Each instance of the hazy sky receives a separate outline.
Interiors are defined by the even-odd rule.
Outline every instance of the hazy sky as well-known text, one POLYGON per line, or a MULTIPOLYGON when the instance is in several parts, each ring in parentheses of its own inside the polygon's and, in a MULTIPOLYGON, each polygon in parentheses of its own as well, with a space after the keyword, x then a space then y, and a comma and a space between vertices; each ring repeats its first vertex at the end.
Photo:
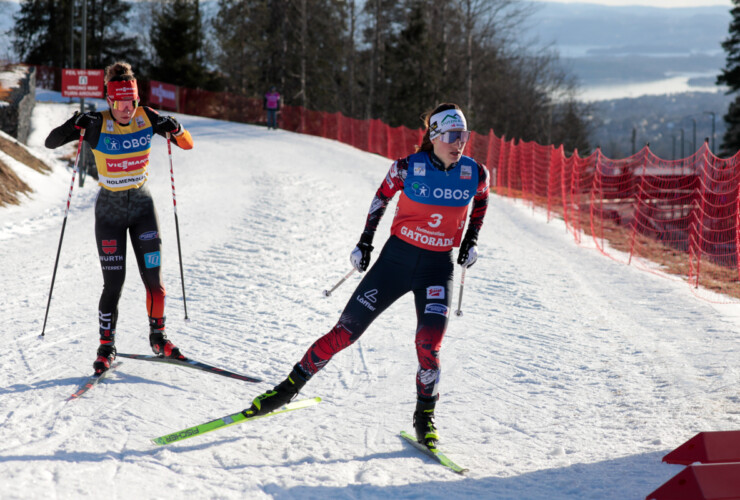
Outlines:
POLYGON ((571 3, 589 3, 614 6, 622 6, 635 5, 661 7, 698 7, 714 5, 723 5, 729 7, 733 7, 732 0, 538 0, 536 1, 548 2, 571 3))

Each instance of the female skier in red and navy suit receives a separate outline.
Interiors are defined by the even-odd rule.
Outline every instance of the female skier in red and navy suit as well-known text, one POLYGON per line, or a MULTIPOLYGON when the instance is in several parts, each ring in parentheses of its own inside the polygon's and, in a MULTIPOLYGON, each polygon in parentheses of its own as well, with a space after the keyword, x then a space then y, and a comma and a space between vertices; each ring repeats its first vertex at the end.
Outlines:
POLYGON ((450 314, 453 273, 452 247, 460 246, 457 262, 464 267, 472 266, 478 256, 476 245, 488 204, 489 183, 487 168, 461 153, 470 137, 463 113, 456 104, 441 104, 425 118, 427 128, 423 142, 416 153, 394 162, 372 201, 364 231, 350 258, 354 267, 361 272, 366 270, 370 261, 374 233, 391 199, 397 192, 401 193, 389 238, 378 258, 354 292, 334 328, 315 342, 285 380, 273 389, 257 397, 244 413, 249 416, 267 413, 290 401, 310 378, 323 367, 338 352, 355 342, 380 314, 409 290, 414 293, 418 322, 415 340, 419 365, 416 378, 417 406, 414 415, 414 425, 419 442, 433 448, 439 438, 433 421, 440 377, 439 352, 450 314), (472 208, 465 237, 461 238, 470 203, 472 208))

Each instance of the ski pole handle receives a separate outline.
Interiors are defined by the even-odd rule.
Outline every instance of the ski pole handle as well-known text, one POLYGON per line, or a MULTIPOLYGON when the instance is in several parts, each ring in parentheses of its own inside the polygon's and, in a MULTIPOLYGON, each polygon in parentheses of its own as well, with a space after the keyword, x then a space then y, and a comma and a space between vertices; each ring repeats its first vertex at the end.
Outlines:
POLYGON ((354 268, 351 270, 329 290, 325 290, 323 291, 323 295, 327 297, 343 283, 355 272, 354 268))
POLYGON ((455 313, 457 317, 458 316, 462 316, 463 314, 461 307, 462 300, 464 287, 464 283, 466 270, 466 267, 462 267, 461 279, 459 293, 458 307, 455 313))

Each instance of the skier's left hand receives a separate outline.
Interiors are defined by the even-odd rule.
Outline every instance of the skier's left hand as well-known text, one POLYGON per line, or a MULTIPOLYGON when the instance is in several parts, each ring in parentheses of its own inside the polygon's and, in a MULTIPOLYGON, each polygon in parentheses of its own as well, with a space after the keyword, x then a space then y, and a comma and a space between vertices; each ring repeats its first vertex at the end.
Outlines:
POLYGON ((167 133, 174 135, 180 135, 182 127, 173 116, 161 116, 157 122, 157 128, 167 133))
POLYGON ((466 268, 471 267, 477 260, 478 256, 477 247, 477 243, 474 239, 466 237, 463 240, 460 246, 458 256, 457 263, 466 268))

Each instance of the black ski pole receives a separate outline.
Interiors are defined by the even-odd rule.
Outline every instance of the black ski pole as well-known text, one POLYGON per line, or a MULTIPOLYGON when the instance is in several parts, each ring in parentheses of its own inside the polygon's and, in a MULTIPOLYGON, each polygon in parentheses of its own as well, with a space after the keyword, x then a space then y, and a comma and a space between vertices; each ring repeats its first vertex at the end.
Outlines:
POLYGON ((355 271, 354 267, 353 269, 349 271, 346 275, 329 290, 324 290, 323 292, 324 296, 330 296, 333 291, 335 290, 345 281, 355 272, 355 271))
POLYGON ((50 290, 48 298, 45 316, 41 334, 42 337, 45 336, 45 328, 47 321, 52 295, 60 254, 64 234, 69 210, 70 208, 72 194, 80 156, 85 133, 85 129, 81 129, 78 147, 74 165, 73 173, 64 216, 54 267, 50 290))
POLYGON ((189 320, 187 309, 183 267, 182 262, 181 248, 178 217, 177 212, 176 198, 173 163, 172 158, 170 134, 168 132, 167 137, 167 143, 170 167, 173 202, 176 231, 178 251, 179 263, 183 296, 183 300, 185 320, 189 320))
POLYGON ((459 293, 458 307, 455 313, 458 317, 463 315, 462 309, 461 311, 461 306, 463 294, 466 267, 463 266, 462 269, 460 286, 459 293))

